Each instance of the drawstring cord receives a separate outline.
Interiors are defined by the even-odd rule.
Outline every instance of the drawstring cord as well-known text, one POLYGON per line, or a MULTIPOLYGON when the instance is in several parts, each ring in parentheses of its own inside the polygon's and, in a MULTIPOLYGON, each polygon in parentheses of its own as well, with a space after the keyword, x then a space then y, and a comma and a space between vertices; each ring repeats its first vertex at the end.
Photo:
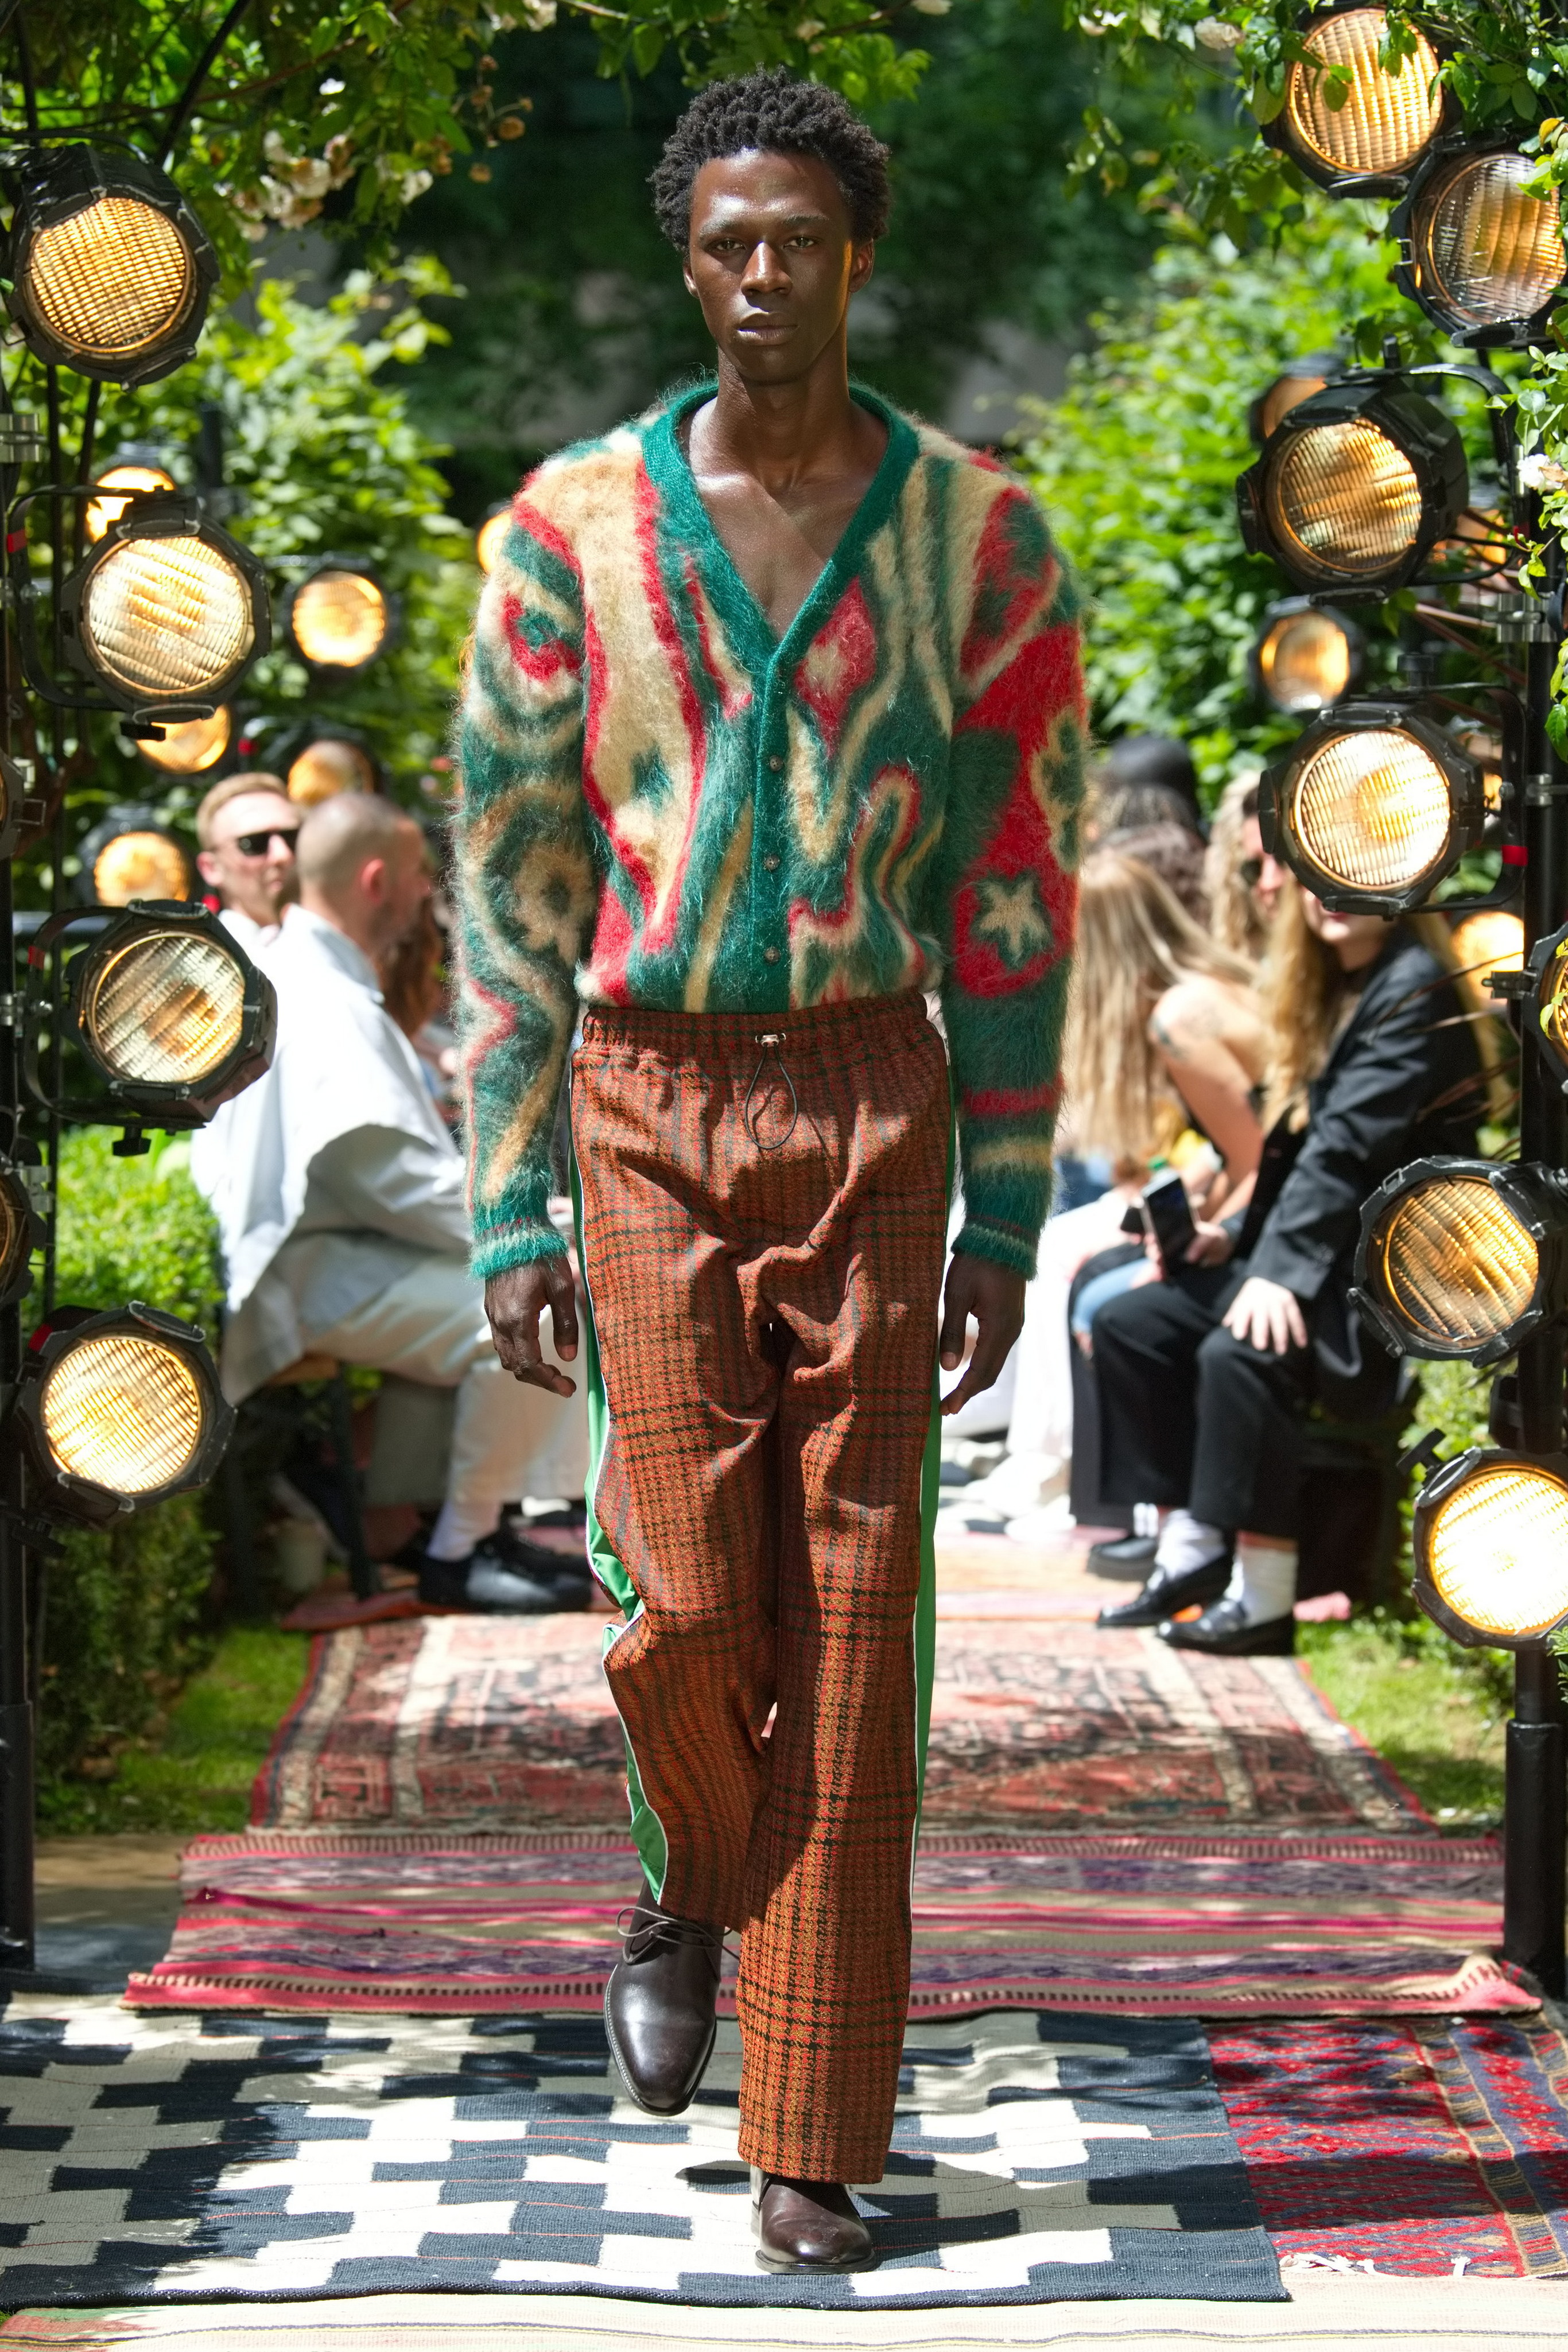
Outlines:
POLYGON ((762 1152, 777 1152, 788 1143, 798 1121, 799 1107, 795 1086, 779 1050, 786 1041, 784 1033, 767 1032, 758 1034, 756 1041, 763 1049, 750 1083, 743 1108, 743 1122, 756 1148, 762 1152), (771 1098, 771 1087, 755 1118, 752 1112, 753 1098, 770 1055, 774 1061, 788 1090, 790 1108, 788 1124, 781 1137, 772 1143, 764 1141, 757 1127, 762 1109, 771 1098))

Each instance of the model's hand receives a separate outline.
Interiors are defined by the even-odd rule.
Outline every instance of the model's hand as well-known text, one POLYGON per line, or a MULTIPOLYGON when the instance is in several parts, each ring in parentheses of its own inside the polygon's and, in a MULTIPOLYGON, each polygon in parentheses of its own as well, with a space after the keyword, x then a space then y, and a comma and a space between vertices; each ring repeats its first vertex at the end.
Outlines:
POLYGON ((516 1378, 565 1397, 575 1393, 575 1382, 542 1356, 539 1321, 546 1307, 551 1311, 555 1354, 567 1360, 575 1357, 578 1337, 575 1291, 571 1263, 564 1254, 553 1253, 488 1278, 485 1288, 485 1304, 497 1352, 502 1366, 516 1378))
POLYGON ((978 1335, 968 1368, 959 1383, 942 1403, 943 1416, 957 1412, 971 1398, 993 1386, 1023 1326, 1026 1283, 1024 1276, 992 1261, 957 1253, 951 1260, 944 1290, 942 1323, 939 1345, 942 1368, 952 1371, 962 1363, 968 1318, 973 1314, 978 1325, 978 1335))
POLYGON ((1294 1294, 1285 1286, 1254 1276, 1244 1283, 1223 1318, 1225 1325, 1237 1339, 1247 1340, 1258 1349, 1285 1356, 1292 1346, 1306 1347, 1307 1335, 1300 1304, 1294 1294))

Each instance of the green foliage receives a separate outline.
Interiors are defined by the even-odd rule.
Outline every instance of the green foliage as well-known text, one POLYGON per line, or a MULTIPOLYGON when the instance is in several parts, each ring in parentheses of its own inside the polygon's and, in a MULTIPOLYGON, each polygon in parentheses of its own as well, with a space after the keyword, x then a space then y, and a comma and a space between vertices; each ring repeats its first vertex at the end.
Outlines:
POLYGON ((1445 1830, 1462 1832, 1496 1824, 1502 1812, 1504 1724, 1510 1707, 1506 1666, 1494 1654, 1460 1652, 1423 1618, 1406 1620, 1379 1611, 1349 1622, 1299 1625, 1298 1648, 1310 1675, 1333 1706, 1389 1764, 1445 1830), (1478 1656, 1501 1664, 1501 1674, 1479 1675, 1472 1664, 1478 1656))
POLYGON ((222 1288, 215 1221, 189 1175, 189 1142, 154 1136, 144 1157, 120 1160, 112 1155, 112 1129, 89 1127, 68 1131, 61 1140, 57 1294, 62 1302, 109 1309, 135 1298, 214 1330, 222 1288))
POLYGON ((1279 253, 1239 257, 1226 240, 1172 245, 1157 257, 1144 294, 1097 320, 1098 343, 1073 363, 1066 398, 1041 411, 1039 428, 1021 450, 1022 461, 1092 600, 1086 647, 1095 722, 1100 731, 1169 730, 1188 740, 1207 786, 1216 790, 1241 758, 1258 758, 1299 730, 1253 695, 1246 663, 1267 605, 1286 591, 1271 563, 1245 553, 1236 516, 1235 481, 1253 457, 1246 425, 1248 404, 1287 362, 1306 351, 1349 344, 1359 321, 1382 300, 1388 252, 1354 205, 1315 205, 1298 238, 1279 253))
POLYGON ((163 1722, 150 1717, 139 1736, 106 1762, 105 1775, 51 1776, 41 1790, 40 1827, 54 1833, 91 1832, 190 1834, 242 1830, 247 1818, 249 1790, 279 1721, 296 1695, 307 1658, 307 1638, 266 1626, 226 1630, 209 1661, 196 1672, 163 1722))

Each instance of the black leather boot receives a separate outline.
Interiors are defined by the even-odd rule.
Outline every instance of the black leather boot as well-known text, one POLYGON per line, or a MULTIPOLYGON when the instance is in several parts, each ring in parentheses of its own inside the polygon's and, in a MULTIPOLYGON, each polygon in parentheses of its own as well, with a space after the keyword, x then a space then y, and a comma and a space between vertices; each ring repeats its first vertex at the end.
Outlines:
POLYGON ((645 1898, 634 1906, 620 1960, 611 1974, 605 1994, 605 2016, 608 2042, 630 2097, 647 2112, 660 2116, 679 2115, 690 2104, 710 2056, 716 2032, 715 2004, 721 1971, 722 1932, 706 1924, 674 1916, 645 1898))
POLYGON ((1173 1646, 1222 1654, 1243 1655, 1290 1655, 1294 1650, 1294 1614, 1247 1623, 1242 1601, 1227 1598, 1218 1601, 1195 1620, 1185 1623, 1167 1622, 1160 1625, 1160 1637, 1173 1646))
POLYGON ((759 2265, 773 2272, 844 2272, 867 2268, 875 2259, 869 2231, 843 2185, 788 2179, 752 2168, 752 2225, 759 2265))
POLYGON ((1099 1613, 1097 1623, 1104 1629, 1126 1629, 1157 1625, 1173 1617, 1179 1610, 1216 1601, 1226 1590, 1231 1575, 1231 1552, 1227 1549, 1196 1567, 1183 1570, 1156 1568, 1139 1594, 1124 1603, 1106 1605, 1099 1613))

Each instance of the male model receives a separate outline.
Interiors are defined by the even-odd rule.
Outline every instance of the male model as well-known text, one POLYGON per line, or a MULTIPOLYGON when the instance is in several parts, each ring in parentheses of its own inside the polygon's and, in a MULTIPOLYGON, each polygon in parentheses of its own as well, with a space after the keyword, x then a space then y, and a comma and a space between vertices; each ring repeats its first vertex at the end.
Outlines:
POLYGON ((1073 600, 1034 501, 1003 471, 848 384, 845 327, 889 210, 885 150, 833 93, 766 72, 705 89, 680 121, 654 177, 657 205, 718 349, 718 377, 533 475, 482 600, 463 716, 458 860, 475 1250, 501 1360, 525 1381, 568 1385, 541 1357, 539 1318, 549 1305, 559 1355, 575 1351, 573 1277, 546 1215, 551 1126, 579 997, 587 1008, 571 1078, 593 1439, 591 1533, 600 1575, 627 1612, 605 1660, 626 1732, 634 1829, 648 1881, 605 2000, 610 2042, 632 2096, 658 2115, 689 2104, 710 2052, 722 1931, 740 1930, 741 2151, 751 2164, 760 2259, 774 2269, 859 2267, 871 2244, 845 2184, 879 2179, 889 2140, 908 2000, 910 1873, 931 1649, 915 1631, 935 1472, 934 1369, 960 1363, 969 1316, 980 1335, 950 1410, 993 1381, 1016 1335, 1045 1209, 1072 923, 1083 724, 1073 600), (965 1207, 937 1330, 951 1171, 950 1056, 965 1207), (939 987, 948 1054, 924 1002, 939 987))

